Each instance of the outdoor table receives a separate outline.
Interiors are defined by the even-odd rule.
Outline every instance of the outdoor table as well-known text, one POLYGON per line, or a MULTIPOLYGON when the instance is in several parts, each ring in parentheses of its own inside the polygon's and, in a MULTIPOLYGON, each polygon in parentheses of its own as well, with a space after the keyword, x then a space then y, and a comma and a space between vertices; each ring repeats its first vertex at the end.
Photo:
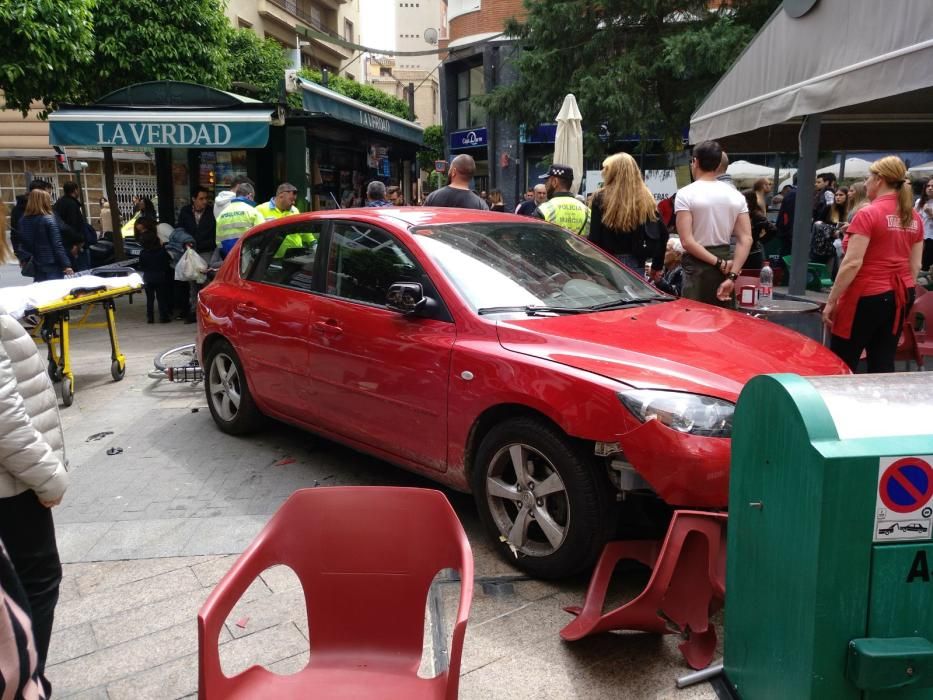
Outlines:
POLYGON ((813 301, 782 298, 767 299, 755 306, 748 307, 738 306, 737 309, 749 315, 776 323, 826 345, 820 312, 821 307, 820 303, 813 301))
POLYGON ((777 315, 800 314, 818 311, 820 307, 818 303, 809 301, 776 298, 772 299, 767 299, 754 306, 749 307, 737 306, 738 310, 759 317, 767 318, 777 315))

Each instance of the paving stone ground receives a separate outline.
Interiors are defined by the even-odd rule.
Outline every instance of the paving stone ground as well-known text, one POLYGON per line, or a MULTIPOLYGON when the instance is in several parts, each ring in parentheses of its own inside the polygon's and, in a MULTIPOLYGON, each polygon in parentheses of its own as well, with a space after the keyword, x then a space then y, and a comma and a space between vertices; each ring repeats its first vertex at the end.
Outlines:
MULTIPOLYGON (((214 429, 201 388, 148 377, 156 350, 194 339, 193 325, 144 323, 143 300, 138 296, 131 305, 121 300, 118 310, 121 343, 128 360, 125 380, 112 382, 106 330, 99 328, 75 329, 73 338, 76 393, 74 406, 62 410, 73 480, 62 504, 54 513, 65 572, 47 669, 57 697, 148 700, 196 697, 197 688, 197 610, 221 576, 286 497, 297 488, 350 484, 434 486, 429 481, 287 426, 274 425, 256 437, 234 438, 214 429)), ((557 632, 570 619, 561 607, 582 601, 587 581, 548 583, 516 578, 517 571, 494 555, 487 545, 470 496, 445 491, 466 528, 474 552, 477 582, 464 650, 460 694, 462 698, 715 698, 708 683, 678 692, 673 681, 688 671, 672 638, 635 634, 605 635, 571 644, 561 642, 557 632)), ((299 583, 291 571, 280 567, 266 571, 253 583, 231 614, 219 640, 224 670, 234 673, 258 662, 281 674, 300 669, 313 651, 299 583)), ((455 612, 458 583, 440 582, 435 585, 440 615, 426 615, 426 629, 447 633, 455 612)), ((622 575, 613 599, 634 595, 645 579, 638 573, 622 575)), ((430 673, 435 655, 428 635, 422 672, 430 673)))

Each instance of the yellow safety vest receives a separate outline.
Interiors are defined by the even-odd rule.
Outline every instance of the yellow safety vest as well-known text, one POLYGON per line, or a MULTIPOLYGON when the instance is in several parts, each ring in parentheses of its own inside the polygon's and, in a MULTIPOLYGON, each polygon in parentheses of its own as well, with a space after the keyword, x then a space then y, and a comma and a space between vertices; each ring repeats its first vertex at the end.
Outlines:
POLYGON ((585 237, 589 235, 590 221, 590 209, 583 203, 571 196, 557 196, 540 205, 538 209, 546 221, 556 224, 571 232, 585 237))
POLYGON ((284 258, 289 250, 296 249, 308 250, 310 252, 318 238, 312 233, 307 232, 305 233, 295 233, 286 235, 282 241, 273 258, 284 258))
POLYGON ((216 223, 216 241, 219 246, 225 240, 238 239, 252 227, 264 222, 264 218, 255 207, 244 201, 233 201, 224 208, 216 223))
POLYGON ((124 238, 134 236, 135 230, 134 228, 136 220, 140 217, 140 212, 136 212, 133 217, 121 226, 121 233, 124 238))
POLYGON ((277 219, 300 213, 299 211, 294 205, 287 211, 278 210, 273 201, 271 202, 267 202, 257 206, 256 210, 263 216, 265 220, 277 219))

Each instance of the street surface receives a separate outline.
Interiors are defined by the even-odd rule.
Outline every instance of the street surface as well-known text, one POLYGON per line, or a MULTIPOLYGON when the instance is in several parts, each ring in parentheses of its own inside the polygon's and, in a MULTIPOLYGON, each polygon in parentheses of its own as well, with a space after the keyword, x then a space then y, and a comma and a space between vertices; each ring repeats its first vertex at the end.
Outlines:
MULTIPOLYGON (((285 498, 296 489, 340 485, 386 485, 436 487, 432 482, 280 423, 246 439, 225 435, 214 427, 201 385, 175 384, 148 377, 156 351, 194 340, 194 326, 180 323, 146 325, 143 297, 117 300, 118 329, 128 365, 124 381, 112 382, 106 328, 76 328, 72 334, 76 393, 74 406, 62 410, 72 481, 62 504, 55 511, 59 545, 65 571, 47 670, 57 697, 136 700, 196 697, 197 685, 197 611, 209 592, 285 498)), ((614 633, 567 644, 557 634, 570 618, 562 606, 582 603, 587 579, 553 583, 528 580, 489 550, 471 496, 446 491, 472 543, 477 578, 463 656, 461 698, 716 698, 708 683, 678 692, 673 681, 689 671, 676 647, 677 637, 614 633)), ((308 660, 308 626, 300 586, 292 571, 278 566, 256 580, 230 615, 220 640, 223 668, 230 674, 257 663, 284 674, 298 669, 308 660)), ((426 644, 422 670, 431 675, 443 650, 431 640, 443 640, 455 615, 458 585, 439 576, 432 595, 439 604, 426 613, 426 644)), ((620 582, 611 593, 614 603, 634 595, 646 579, 643 571, 616 574, 620 582)), ((16 269, 0 268, 0 286, 23 283, 16 269)), ((89 321, 103 321, 103 313, 95 309, 89 321)))

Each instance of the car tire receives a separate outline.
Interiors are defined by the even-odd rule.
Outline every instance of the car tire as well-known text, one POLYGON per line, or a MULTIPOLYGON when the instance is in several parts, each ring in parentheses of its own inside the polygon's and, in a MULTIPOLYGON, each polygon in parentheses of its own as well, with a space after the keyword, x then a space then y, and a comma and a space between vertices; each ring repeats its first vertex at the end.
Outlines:
POLYGON ((527 416, 510 419, 496 426, 484 437, 476 454, 473 471, 473 491, 481 519, 500 553, 505 559, 536 578, 553 579, 571 576, 592 566, 614 531, 616 522, 611 483, 590 457, 559 430, 543 419, 527 416), (522 465, 523 479, 517 478, 516 459, 522 465))
POLYGON ((263 417, 253 401, 241 361, 232 346, 226 340, 219 340, 208 347, 205 359, 204 383, 207 402, 214 421, 223 432, 234 435, 241 435, 253 432, 261 426, 263 417))

